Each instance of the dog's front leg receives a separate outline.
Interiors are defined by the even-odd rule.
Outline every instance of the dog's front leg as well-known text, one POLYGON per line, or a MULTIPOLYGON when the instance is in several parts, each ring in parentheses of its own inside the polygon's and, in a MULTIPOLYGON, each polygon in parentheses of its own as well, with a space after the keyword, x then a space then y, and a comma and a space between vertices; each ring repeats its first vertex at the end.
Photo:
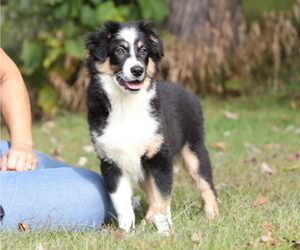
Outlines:
POLYGON ((155 183, 153 176, 148 176, 141 184, 141 186, 144 190, 147 196, 147 199, 149 206, 146 216, 146 219, 154 222, 157 228, 158 232, 158 233, 162 234, 167 235, 170 233, 172 226, 171 213, 170 206, 171 200, 170 196, 166 197, 163 197, 156 184, 155 183))
POLYGON ((121 170, 116 164, 109 162, 102 161, 101 166, 102 173, 106 183, 107 188, 111 198, 118 217, 118 221, 119 227, 123 229, 127 232, 134 228, 135 222, 135 217, 134 212, 131 201, 132 193, 131 181, 129 177, 122 174, 121 170))
POLYGON ((172 162, 166 158, 166 156, 161 153, 159 153, 151 159, 144 160, 143 165, 146 172, 146 176, 143 182, 140 183, 146 194, 149 207, 147 212, 146 219, 150 220, 154 222, 160 234, 169 235, 172 228, 171 211, 171 201, 172 179, 172 162))
POLYGON ((119 181, 115 192, 110 194, 113 204, 118 216, 118 219, 119 227, 123 229, 127 232, 131 231, 129 230, 133 228, 134 228, 135 222, 135 217, 134 212, 131 201, 132 193, 132 191, 131 182, 129 178, 125 176, 120 176, 119 181))

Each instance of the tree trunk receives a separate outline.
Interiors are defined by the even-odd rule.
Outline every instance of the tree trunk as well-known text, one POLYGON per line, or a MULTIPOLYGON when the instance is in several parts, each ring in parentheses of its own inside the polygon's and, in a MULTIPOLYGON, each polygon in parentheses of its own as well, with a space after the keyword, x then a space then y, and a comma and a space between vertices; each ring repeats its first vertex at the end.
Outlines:
POLYGON ((234 73, 236 53, 245 39, 245 24, 243 16, 242 4, 242 0, 165 0, 170 9, 171 13, 164 23, 163 28, 176 36, 178 40, 176 42, 165 39, 166 54, 165 59, 165 66, 162 70, 164 77, 171 81, 182 82, 191 90, 197 93, 215 92, 224 93, 225 89, 225 83, 234 73))
POLYGON ((205 26, 207 22, 215 28, 220 29, 222 26, 223 21, 227 18, 226 15, 230 15, 231 23, 233 34, 237 34, 238 27, 243 20, 242 0, 165 0, 171 11, 171 13, 165 22, 163 26, 166 30, 178 36, 183 41, 187 41, 190 35, 196 32, 203 33, 205 32, 205 26))

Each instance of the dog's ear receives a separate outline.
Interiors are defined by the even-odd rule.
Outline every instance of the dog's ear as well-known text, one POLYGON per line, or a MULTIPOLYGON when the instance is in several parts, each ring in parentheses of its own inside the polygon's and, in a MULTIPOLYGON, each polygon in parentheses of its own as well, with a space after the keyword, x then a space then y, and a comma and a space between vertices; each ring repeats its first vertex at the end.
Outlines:
POLYGON ((100 28, 95 32, 88 34, 85 38, 85 44, 86 48, 89 52, 89 54, 102 62, 107 58, 107 47, 112 36, 116 31, 119 27, 120 23, 116 21, 107 21, 105 22, 104 23, 104 28, 100 28))
POLYGON ((154 26, 153 22, 150 20, 142 20, 144 21, 140 21, 139 27, 147 36, 151 45, 152 51, 154 55, 154 59, 158 61, 162 60, 161 59, 164 55, 164 51, 163 47, 162 42, 158 33, 154 26))
POLYGON ((109 40, 110 36, 108 31, 105 29, 99 29, 98 31, 88 34, 85 38, 85 44, 86 48, 89 52, 89 56, 98 60, 102 62, 106 60, 107 54, 107 47, 109 40))

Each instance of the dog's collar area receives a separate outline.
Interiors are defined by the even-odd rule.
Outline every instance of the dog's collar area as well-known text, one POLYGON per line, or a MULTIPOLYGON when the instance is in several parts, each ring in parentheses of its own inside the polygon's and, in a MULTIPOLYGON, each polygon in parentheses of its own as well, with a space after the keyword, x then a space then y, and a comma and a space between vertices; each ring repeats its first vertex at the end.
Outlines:
POLYGON ((121 77, 117 77, 116 79, 119 84, 126 89, 129 89, 131 91, 138 91, 142 88, 143 82, 139 81, 126 81, 122 78, 121 77))

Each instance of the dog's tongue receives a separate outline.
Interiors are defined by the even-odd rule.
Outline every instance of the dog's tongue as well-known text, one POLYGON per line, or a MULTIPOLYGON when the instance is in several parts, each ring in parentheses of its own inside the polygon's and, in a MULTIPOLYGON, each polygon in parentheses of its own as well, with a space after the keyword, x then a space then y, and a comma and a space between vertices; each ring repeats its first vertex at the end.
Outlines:
POLYGON ((132 90, 138 90, 142 88, 142 82, 127 82, 125 83, 128 88, 132 90))

